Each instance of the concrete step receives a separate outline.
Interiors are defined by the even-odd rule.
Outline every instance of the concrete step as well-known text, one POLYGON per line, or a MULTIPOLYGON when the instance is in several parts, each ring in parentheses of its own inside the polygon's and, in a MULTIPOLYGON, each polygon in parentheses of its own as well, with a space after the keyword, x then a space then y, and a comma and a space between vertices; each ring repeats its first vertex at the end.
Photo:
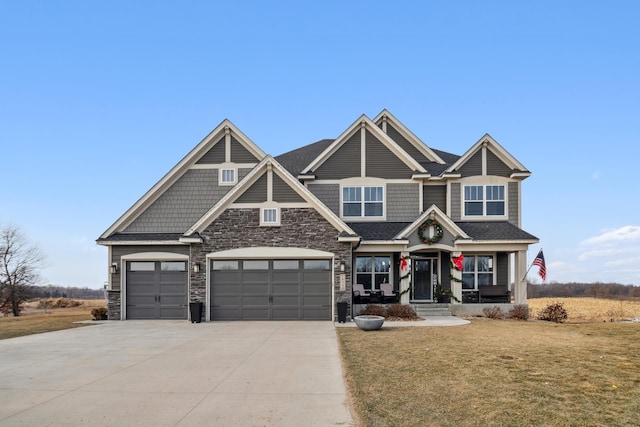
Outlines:
POLYGON ((435 304, 415 304, 414 309, 417 315, 421 317, 436 316, 451 316, 451 312, 449 310, 449 304, 433 303, 435 304))

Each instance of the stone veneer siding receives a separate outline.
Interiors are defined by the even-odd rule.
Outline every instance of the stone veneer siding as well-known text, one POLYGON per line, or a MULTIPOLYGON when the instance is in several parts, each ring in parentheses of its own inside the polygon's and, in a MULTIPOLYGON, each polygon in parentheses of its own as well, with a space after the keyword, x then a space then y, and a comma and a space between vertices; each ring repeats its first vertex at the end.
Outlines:
POLYGON ((107 300, 108 320, 121 320, 121 294, 120 290, 114 291, 110 289, 107 293, 107 300))
MULTIPOLYGON (((206 266, 206 254, 225 250, 249 247, 292 247, 307 248, 334 253, 334 293, 336 301, 340 296, 339 266, 341 261, 346 263, 346 288, 344 295, 350 302, 351 298, 351 244, 337 242, 339 232, 313 208, 281 208, 281 226, 259 226, 260 210, 253 208, 228 209, 201 233, 205 241, 201 244, 191 244, 191 261, 206 266)), ((206 267, 198 273, 190 271, 191 286, 190 301, 206 301, 206 267)))

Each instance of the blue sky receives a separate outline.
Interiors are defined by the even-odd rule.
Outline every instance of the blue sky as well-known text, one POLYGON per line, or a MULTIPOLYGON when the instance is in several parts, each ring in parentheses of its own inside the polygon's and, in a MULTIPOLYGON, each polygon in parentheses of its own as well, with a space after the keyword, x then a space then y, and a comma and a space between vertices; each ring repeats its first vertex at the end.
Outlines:
POLYGON ((543 247, 550 281, 616 282, 640 285, 640 203, 635 172, 640 158, 640 3, 635 1, 457 1, 378 2, 374 1, 275 2, 151 1, 0 1, 0 180, 0 224, 19 226, 48 258, 42 272, 44 283, 99 288, 107 279, 106 249, 95 245, 95 239, 224 118, 228 118, 267 153, 276 155, 323 138, 335 138, 363 112, 372 117, 385 107, 431 147, 461 155, 484 134, 489 133, 533 173, 523 184, 523 229, 539 237, 541 243, 530 248, 529 263, 543 247))

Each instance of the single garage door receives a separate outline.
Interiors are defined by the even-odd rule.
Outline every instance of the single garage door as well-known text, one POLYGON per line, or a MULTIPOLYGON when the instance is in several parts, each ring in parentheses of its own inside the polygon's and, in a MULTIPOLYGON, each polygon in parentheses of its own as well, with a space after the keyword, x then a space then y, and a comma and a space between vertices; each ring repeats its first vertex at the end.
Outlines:
POLYGON ((183 261, 128 261, 127 265, 126 286, 126 319, 187 319, 187 284, 188 280, 187 271, 187 263, 183 261))
POLYGON ((211 260, 211 320, 331 320, 331 260, 211 260))

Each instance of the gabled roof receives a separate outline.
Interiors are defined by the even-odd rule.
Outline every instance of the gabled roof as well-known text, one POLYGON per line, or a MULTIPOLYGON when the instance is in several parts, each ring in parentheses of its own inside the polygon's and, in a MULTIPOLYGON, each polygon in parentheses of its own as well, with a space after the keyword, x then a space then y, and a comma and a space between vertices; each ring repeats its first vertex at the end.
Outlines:
POLYGON ((363 126, 369 131, 384 145, 390 150, 405 164, 412 170, 424 173, 427 172, 420 164, 379 128, 376 124, 363 114, 311 162, 299 173, 304 174, 313 172, 338 150, 351 136, 363 126))
POLYGON ((149 190, 132 206, 113 224, 99 237, 103 239, 114 233, 123 229, 156 200, 190 168, 200 157, 206 153, 224 136, 226 132, 230 132, 236 140, 258 159, 264 158, 266 154, 230 121, 226 118, 213 130, 159 181, 149 190))
POLYGON ((329 145, 335 141, 334 139, 324 139, 319 141, 280 155, 274 158, 293 175, 297 177, 308 164, 309 164, 325 150, 326 150, 329 145))
POLYGON ((396 239, 407 238, 426 220, 433 215, 441 224, 441 225, 455 237, 459 237, 467 239, 469 237, 465 231, 459 227, 441 210, 434 204, 426 210, 413 222, 397 234, 394 238, 396 239))
POLYGON ((513 170, 514 174, 520 175, 522 177, 526 177, 530 175, 530 172, 516 159, 487 133, 481 138, 464 154, 453 164, 444 173, 453 173, 468 161, 472 157, 486 145, 500 160, 513 170))
POLYGON ((271 170, 275 173, 308 203, 314 208, 330 223, 334 226, 341 236, 355 236, 354 231, 336 215, 331 211, 304 186, 287 171, 280 163, 270 156, 266 156, 261 162, 252 169, 250 173, 246 176, 191 227, 187 231, 183 236, 188 237, 196 233, 202 232, 208 225, 218 217, 255 182, 269 170, 271 170))
POLYGON ((444 164, 446 163, 435 151, 430 148, 423 142, 409 129, 386 109, 383 109, 373 120, 377 125, 381 125, 385 120, 389 123, 411 144, 428 159, 432 162, 438 164, 444 164))

